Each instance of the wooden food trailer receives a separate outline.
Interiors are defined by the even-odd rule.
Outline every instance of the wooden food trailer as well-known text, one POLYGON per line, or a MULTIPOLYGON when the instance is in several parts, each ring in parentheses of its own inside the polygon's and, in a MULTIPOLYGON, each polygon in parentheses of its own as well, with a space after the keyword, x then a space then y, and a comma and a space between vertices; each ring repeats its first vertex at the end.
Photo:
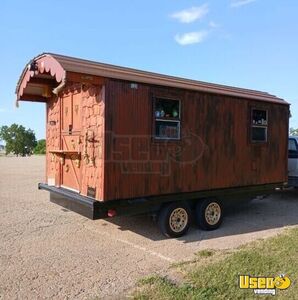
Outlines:
POLYGON ((157 214, 161 231, 168 236, 181 236, 187 231, 193 210, 199 226, 204 229, 215 229, 220 225, 223 214, 222 205, 226 199, 263 194, 282 186, 287 180, 287 156, 289 103, 268 93, 196 81, 53 54, 41 54, 30 61, 21 75, 16 89, 17 101, 45 102, 46 106, 46 178, 44 183, 39 184, 39 188, 49 191, 51 201, 93 219, 112 217, 116 215, 143 213, 157 214))

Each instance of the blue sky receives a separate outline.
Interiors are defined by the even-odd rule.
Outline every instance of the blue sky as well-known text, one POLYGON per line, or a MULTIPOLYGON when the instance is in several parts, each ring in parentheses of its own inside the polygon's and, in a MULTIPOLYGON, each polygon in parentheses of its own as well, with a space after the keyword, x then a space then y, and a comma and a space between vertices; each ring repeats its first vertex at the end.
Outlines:
POLYGON ((78 1, 62 0, 40 1, 2 0, 0 14, 0 34, 1 38, 0 57, 1 68, 0 77, 0 126, 16 122, 34 130, 38 138, 45 137, 45 109, 43 104, 21 102, 19 109, 14 108, 15 88, 19 75, 24 67, 31 58, 43 52, 52 52, 104 62, 199 80, 255 89, 269 92, 287 100, 291 105, 292 117, 289 124, 293 127, 298 127, 298 0, 214 0, 198 1, 166 0, 162 1, 124 0, 97 1, 93 0, 78 1))

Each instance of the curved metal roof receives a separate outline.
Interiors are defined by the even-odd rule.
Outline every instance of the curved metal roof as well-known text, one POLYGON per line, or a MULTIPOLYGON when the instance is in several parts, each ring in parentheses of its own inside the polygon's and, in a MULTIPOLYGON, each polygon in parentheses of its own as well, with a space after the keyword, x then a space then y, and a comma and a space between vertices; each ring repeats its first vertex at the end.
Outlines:
POLYGON ((57 54, 48 53, 44 53, 32 59, 22 73, 16 88, 17 100, 22 100, 22 96, 27 85, 32 77, 36 76, 45 72, 49 73, 59 82, 67 80, 67 72, 73 72, 91 75, 124 80, 135 82, 186 89, 230 96, 284 104, 289 104, 282 99, 268 93, 259 91, 210 83, 166 75, 113 65, 86 60, 57 54), (28 68, 33 63, 37 63, 37 70, 33 71, 28 68))

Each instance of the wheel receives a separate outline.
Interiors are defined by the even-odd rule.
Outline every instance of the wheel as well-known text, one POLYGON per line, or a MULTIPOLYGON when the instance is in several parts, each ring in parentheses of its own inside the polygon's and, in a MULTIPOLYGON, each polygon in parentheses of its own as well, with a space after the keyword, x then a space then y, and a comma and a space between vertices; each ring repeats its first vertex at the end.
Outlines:
POLYGON ((216 199, 205 199, 197 203, 196 208, 196 221, 199 227, 204 230, 215 230, 221 225, 223 217, 223 209, 222 205, 220 201, 216 199))
POLYGON ((189 228, 191 216, 191 211, 187 204, 177 202, 173 202, 162 207, 159 213, 158 220, 158 225, 163 235, 167 237, 171 237, 175 238, 183 236, 187 232, 189 228))

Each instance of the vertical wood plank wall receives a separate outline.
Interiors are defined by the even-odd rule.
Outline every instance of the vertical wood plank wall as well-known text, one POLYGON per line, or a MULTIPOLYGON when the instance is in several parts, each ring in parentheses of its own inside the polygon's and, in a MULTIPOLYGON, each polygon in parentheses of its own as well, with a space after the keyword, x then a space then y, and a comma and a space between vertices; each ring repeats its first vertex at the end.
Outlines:
POLYGON ((137 89, 131 87, 129 82, 111 79, 106 83, 105 124, 106 129, 105 140, 104 200, 106 200, 195 191, 229 187, 282 182, 287 180, 287 172, 285 168, 287 157, 288 106, 284 105, 249 100, 232 97, 178 89, 138 84, 137 89), (181 100, 181 141, 160 141, 152 139, 153 119, 153 95, 181 100), (250 141, 250 112, 252 107, 268 110, 268 143, 255 144, 250 141))

